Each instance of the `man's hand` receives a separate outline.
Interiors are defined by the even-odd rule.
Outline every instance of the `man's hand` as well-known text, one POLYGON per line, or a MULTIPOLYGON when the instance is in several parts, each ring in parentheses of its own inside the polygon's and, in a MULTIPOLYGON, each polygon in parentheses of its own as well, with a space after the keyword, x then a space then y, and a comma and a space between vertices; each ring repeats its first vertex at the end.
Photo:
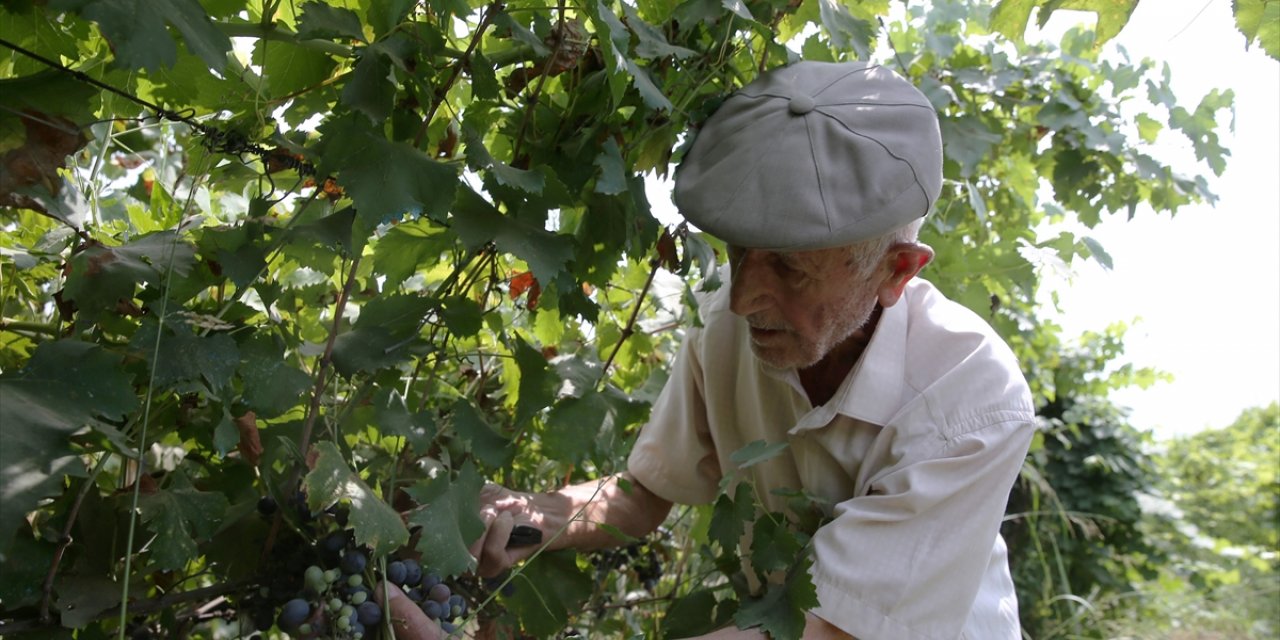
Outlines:
POLYGON ((499 575, 518 562, 531 556, 540 546, 533 545, 508 548, 508 541, 516 524, 524 524, 543 530, 546 520, 543 514, 532 507, 533 495, 515 492, 495 484, 486 484, 480 494, 480 515, 486 526, 485 532, 471 545, 470 552, 478 561, 478 575, 487 578, 499 575))
POLYGON ((381 583, 374 590, 374 598, 380 607, 384 607, 384 585, 389 597, 391 623, 397 640, 443 640, 446 636, 438 622, 430 619, 417 604, 408 598, 399 587, 389 583, 381 583))
POLYGON ((515 492, 495 484, 487 484, 480 493, 480 514, 486 525, 486 531, 469 549, 478 562, 478 573, 483 577, 492 577, 500 574, 514 564, 531 556, 540 548, 552 550, 572 548, 585 550, 617 545, 620 540, 610 532, 610 528, 638 538, 647 535, 659 525, 670 511, 671 503, 650 492, 625 473, 565 487, 548 493, 527 493, 515 492), (510 535, 516 525, 527 525, 543 531, 544 544, 507 548, 510 535), (625 491, 619 483, 620 476, 629 488, 625 491))

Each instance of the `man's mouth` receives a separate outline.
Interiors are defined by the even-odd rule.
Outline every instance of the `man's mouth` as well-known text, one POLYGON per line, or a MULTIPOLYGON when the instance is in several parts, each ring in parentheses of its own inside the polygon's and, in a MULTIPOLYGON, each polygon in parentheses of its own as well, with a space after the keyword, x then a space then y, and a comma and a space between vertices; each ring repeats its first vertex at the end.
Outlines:
POLYGON ((749 330, 752 341, 758 343, 771 341, 781 336, 786 333, 784 329, 766 328, 764 327, 750 326, 749 330))

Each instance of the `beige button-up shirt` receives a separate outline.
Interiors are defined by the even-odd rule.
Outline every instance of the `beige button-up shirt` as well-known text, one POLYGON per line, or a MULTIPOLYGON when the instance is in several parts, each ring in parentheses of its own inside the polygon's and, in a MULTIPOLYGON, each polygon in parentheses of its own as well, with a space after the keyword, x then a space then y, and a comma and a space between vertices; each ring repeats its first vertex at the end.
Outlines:
POLYGON ((815 534, 813 576, 820 604, 814 613, 861 640, 937 639, 1016 640, 1020 637, 1016 600, 999 527, 1009 494, 1034 432, 1034 412, 1028 387, 1009 348, 980 317, 942 296, 932 284, 916 278, 896 305, 885 309, 866 349, 831 401, 811 407, 795 370, 774 370, 753 357, 746 323, 728 310, 728 285, 701 301, 702 328, 689 330, 668 381, 629 458, 629 470, 647 489, 675 503, 702 504, 715 500, 722 475, 737 468, 729 456, 752 441, 789 442, 783 454, 743 470, 744 480, 754 482, 772 510, 783 510, 783 499, 769 493, 776 488, 800 489, 830 502, 832 520, 815 534))

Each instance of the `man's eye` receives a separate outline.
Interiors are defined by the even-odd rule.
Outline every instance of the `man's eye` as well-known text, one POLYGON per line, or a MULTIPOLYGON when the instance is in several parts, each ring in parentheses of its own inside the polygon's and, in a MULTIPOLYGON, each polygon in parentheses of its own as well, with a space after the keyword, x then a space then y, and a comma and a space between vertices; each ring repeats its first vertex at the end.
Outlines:
POLYGON ((783 258, 779 258, 775 260, 775 268, 780 275, 791 277, 803 277, 805 274, 803 270, 798 266, 783 258))

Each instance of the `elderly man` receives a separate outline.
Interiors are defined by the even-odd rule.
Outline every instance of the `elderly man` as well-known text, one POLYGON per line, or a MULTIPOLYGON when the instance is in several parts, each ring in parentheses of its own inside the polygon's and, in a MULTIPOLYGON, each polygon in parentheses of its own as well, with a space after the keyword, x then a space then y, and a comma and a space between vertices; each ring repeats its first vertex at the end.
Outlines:
MULTIPOLYGON (((532 548, 507 548, 507 539, 515 524, 530 524, 546 531, 567 530, 549 543, 554 548, 589 548, 616 544, 601 522, 641 537, 662 523, 673 503, 702 504, 715 499, 722 476, 736 471, 774 511, 785 508, 773 489, 800 489, 829 502, 829 520, 814 536, 813 578, 820 605, 808 613, 804 638, 921 639, 1018 639, 1019 631, 1015 597, 999 527, 1008 494, 1033 435, 1033 409, 1028 388, 1009 349, 983 321, 916 276, 932 257, 932 249, 916 241, 917 230, 941 191, 942 150, 936 114, 921 92, 888 69, 864 63, 800 63, 766 73, 726 101, 702 128, 676 175, 676 203, 690 222, 727 241, 731 284, 701 300, 702 327, 688 330, 673 372, 632 452, 622 484, 612 478, 542 494, 523 494, 490 485, 484 495, 488 531, 474 548, 483 574, 491 575, 530 555, 532 548), (789 443, 783 454, 738 472, 730 454, 755 440, 789 443)), ((709 635, 714 638, 763 638, 759 631, 726 628, 709 635)))

